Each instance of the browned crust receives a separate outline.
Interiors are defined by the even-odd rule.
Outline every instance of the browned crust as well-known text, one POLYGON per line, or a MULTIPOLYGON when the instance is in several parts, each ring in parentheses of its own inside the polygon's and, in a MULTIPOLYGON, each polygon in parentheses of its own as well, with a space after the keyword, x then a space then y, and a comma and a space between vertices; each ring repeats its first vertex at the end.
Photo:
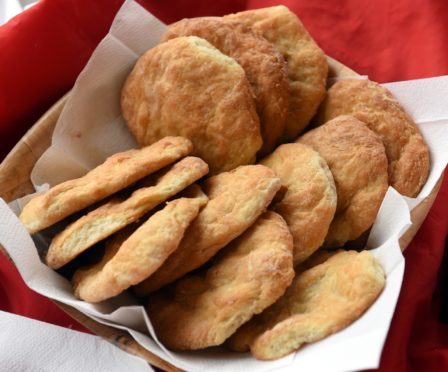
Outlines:
POLYGON ((377 136, 362 122, 351 116, 340 116, 298 138, 298 142, 311 146, 325 159, 334 177, 338 199, 336 214, 330 226, 328 234, 325 240, 326 246, 342 247, 346 242, 357 238, 373 224, 388 186, 387 161, 384 146, 377 136))
POLYGON ((45 193, 34 198, 25 206, 21 213, 20 218, 30 233, 35 233, 96 202, 126 187, 140 179, 170 164, 189 153, 192 149, 192 144, 188 139, 180 137, 166 137, 152 145, 138 150, 131 150, 113 155, 103 163, 80 178, 64 182, 52 188, 45 193))
POLYGON ((186 157, 162 173, 153 186, 138 188, 128 199, 115 198, 99 207, 75 221, 54 237, 47 252, 46 261, 49 266, 56 269, 66 264, 88 248, 142 217, 157 205, 173 196, 208 173, 208 165, 202 160, 195 157, 186 157))
POLYGON ((201 17, 203 18, 184 19, 169 26, 168 30, 161 40, 165 41, 176 37, 193 35, 203 38, 209 42, 223 53, 235 59, 243 68, 254 92, 257 111, 260 118, 260 127, 263 143, 258 155, 264 155, 272 151, 277 144, 284 130, 289 106, 289 86, 286 63, 283 57, 275 47, 264 38, 254 33, 241 22, 215 17, 201 17))
POLYGON ((267 208, 281 186, 279 178, 267 167, 261 165, 240 166, 237 169, 211 177, 204 182, 203 189, 209 199, 208 203, 193 222, 187 231, 180 245, 179 249, 174 252, 154 274, 135 288, 137 294, 141 296, 150 293, 175 280, 205 263, 221 249, 251 226, 254 222, 267 208))
POLYGON ((294 240, 294 264, 297 265, 306 259, 323 244, 336 210, 337 200, 336 189, 332 175, 324 159, 313 149, 305 145, 297 143, 280 145, 272 154, 263 159, 260 163, 270 168, 280 177, 282 184, 286 191, 281 200, 270 207, 282 216, 287 223, 294 240))
POLYGON ((191 221, 197 216, 201 207, 207 203, 206 195, 202 194, 194 198, 181 198, 170 202, 160 211, 154 214, 135 231, 124 238, 120 236, 111 242, 106 248, 106 254, 101 262, 88 268, 82 268, 76 271, 72 280, 75 295, 79 298, 92 303, 99 302, 115 296, 131 286, 139 283, 153 273, 177 247, 191 221))
POLYGON ((232 169, 240 165, 253 163, 257 152, 262 144, 259 121, 251 88, 243 69, 237 62, 222 53, 205 40, 194 36, 176 38, 160 44, 148 51, 140 57, 125 83, 122 91, 121 102, 123 116, 130 130, 141 145, 149 144, 169 135, 180 135, 190 139, 194 146, 192 154, 206 160, 212 174, 232 169))
POLYGON ((185 277, 176 283, 173 298, 166 293, 159 293, 151 297, 148 305, 149 315, 158 337, 167 347, 174 349, 198 349, 222 344, 239 326, 267 307, 283 294, 294 275, 292 259, 292 239, 285 222, 281 217, 273 212, 266 212, 242 235, 230 244, 209 270, 202 276, 194 275, 185 277))
POLYGON ((324 53, 311 37, 298 17, 285 6, 281 5, 267 8, 246 11, 226 16, 225 18, 241 21, 276 46, 283 55, 287 63, 290 86, 290 106, 285 131, 283 136, 285 141, 290 141, 296 138, 308 124, 316 112, 319 105, 325 97, 326 83, 328 71, 328 64, 324 53))
POLYGON ((317 265, 297 275, 284 295, 273 305, 244 325, 231 337, 228 343, 229 347, 237 351, 243 351, 249 348, 254 356, 259 359, 266 360, 278 359, 300 348, 303 344, 317 341, 346 327, 361 316, 375 301, 385 286, 385 274, 383 268, 370 252, 342 251, 328 257, 322 264, 317 259, 317 265))
POLYGON ((428 148, 418 128, 400 104, 387 89, 376 83, 368 80, 345 79, 338 82, 329 89, 327 96, 320 109, 316 121, 319 125, 339 115, 352 115, 367 124, 369 128, 379 136, 385 147, 389 165, 389 184, 405 196, 416 197, 426 181, 430 170, 430 158, 428 148))

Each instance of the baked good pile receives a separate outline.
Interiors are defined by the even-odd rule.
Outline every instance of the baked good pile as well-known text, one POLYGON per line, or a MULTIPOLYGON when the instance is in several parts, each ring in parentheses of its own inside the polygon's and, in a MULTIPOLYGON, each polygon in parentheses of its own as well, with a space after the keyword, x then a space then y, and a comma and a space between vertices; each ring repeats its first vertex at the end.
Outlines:
POLYGON ((123 85, 121 100, 122 116, 141 147, 114 155, 79 179, 66 181, 33 198, 24 208, 19 218, 32 235, 61 222, 61 227, 51 242, 45 260, 53 270, 75 265, 71 279, 75 296, 90 303, 105 301, 129 289, 143 301, 160 342, 174 350, 195 350, 223 344, 234 351, 248 351, 261 360, 277 359, 340 330, 359 318, 375 301, 386 284, 384 268, 368 250, 351 251, 348 247, 368 234, 389 185, 404 195, 415 198, 427 180, 430 167, 429 150, 415 123, 389 91, 372 80, 341 79, 327 90, 328 59, 295 15, 282 5, 218 17, 185 19, 169 26, 160 43, 140 57, 123 85), (91 252, 104 252, 87 265, 80 257, 91 252))

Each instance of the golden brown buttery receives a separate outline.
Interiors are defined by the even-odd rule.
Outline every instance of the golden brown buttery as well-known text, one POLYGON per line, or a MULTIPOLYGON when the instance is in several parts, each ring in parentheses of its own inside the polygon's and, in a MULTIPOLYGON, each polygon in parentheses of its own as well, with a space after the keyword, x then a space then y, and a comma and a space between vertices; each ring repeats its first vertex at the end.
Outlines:
POLYGON ((376 83, 368 80, 346 79, 338 82, 329 89, 326 99, 319 110, 316 122, 322 124, 339 115, 352 115, 362 121, 373 131, 377 134, 384 144, 389 164, 389 184, 402 194, 411 197, 416 197, 426 181, 430 170, 430 160, 428 148, 419 130, 411 118, 400 104, 387 89, 376 83))
POLYGON ((243 68, 254 92, 257 111, 260 118, 261 134, 264 141, 259 155, 267 154, 276 146, 284 130, 289 106, 289 86, 286 63, 283 57, 275 47, 264 38, 254 33, 241 22, 215 17, 201 17, 203 18, 184 19, 169 26, 161 41, 165 41, 176 37, 194 35, 205 39, 223 53, 235 59, 243 68))
POLYGON ((294 275, 292 259, 292 238, 283 219, 273 212, 266 212, 241 236, 226 247, 210 269, 203 275, 194 275, 183 278, 175 284, 174 296, 161 292, 151 297, 148 305, 149 315, 158 337, 167 347, 175 349, 198 349, 222 344, 239 326, 270 305, 283 294, 294 275))
POLYGON ((20 218, 30 233, 35 233, 62 220, 66 217, 126 187, 140 179, 172 163, 188 154, 192 149, 192 144, 188 139, 180 137, 166 137, 152 145, 138 150, 134 149, 111 156, 102 164, 90 171, 83 177, 67 181, 53 187, 43 194, 35 197, 25 206, 21 213, 20 218))
POLYGON ((142 217, 157 205, 173 196, 208 173, 208 165, 202 160, 195 157, 186 157, 158 175, 154 184, 147 187, 142 187, 133 192, 131 196, 124 200, 120 197, 116 197, 83 216, 68 226, 53 238, 46 256, 46 261, 49 266, 56 269, 66 264, 88 248, 142 217))
POLYGON ((251 226, 254 222, 267 208, 281 186, 280 179, 267 167, 260 165, 250 165, 248 166, 241 166, 232 171, 223 173, 209 178, 202 185, 203 189, 209 200, 187 231, 177 251, 172 254, 154 274, 135 288, 137 294, 144 295, 156 290, 204 264, 221 249, 251 226))
POLYGON ((266 360, 278 359, 300 348, 303 344, 317 341, 346 327, 362 315, 372 304, 377 298, 385 286, 385 273, 379 262, 367 251, 358 252, 354 251, 342 251, 332 255, 325 261, 297 275, 284 295, 273 305, 244 325, 235 333, 229 341, 229 346, 236 351, 244 351, 249 349, 256 358, 266 360))
POLYGON ((335 216, 330 226, 325 242, 327 246, 341 247, 348 241, 355 240, 373 224, 388 187, 387 160, 384 147, 378 137, 363 123, 351 116, 340 116, 313 130, 300 137, 298 141, 315 149, 326 161, 334 177, 337 194, 337 207, 335 216))
POLYGON ((194 148, 192 154, 201 158, 209 165, 211 173, 217 173, 235 168, 240 165, 253 163, 257 152, 262 144, 259 121, 251 88, 243 69, 236 61, 222 53, 205 40, 194 36, 176 38, 156 46, 140 57, 126 81, 122 92, 121 103, 123 115, 128 126, 140 145, 150 144, 166 136, 177 135, 188 138, 193 142, 194 148))
POLYGON ((272 154, 263 159, 260 163, 270 168, 279 176, 286 191, 281 201, 273 205, 271 209, 280 214, 286 221, 294 239, 294 264, 296 265, 302 262, 321 246, 327 234, 336 210, 337 196, 333 177, 324 159, 312 148, 298 143, 280 145, 272 154))
POLYGON ((203 193, 199 193, 195 198, 180 198, 170 202, 161 210, 152 215, 135 231, 124 239, 120 235, 118 241, 112 240, 112 244, 108 248, 105 256, 101 262, 93 266, 77 270, 72 280, 76 296, 88 302, 99 302, 115 296, 131 286, 139 283, 153 273, 177 247, 191 221, 197 216, 201 207, 206 204, 207 198, 203 193))
POLYGON ((276 46, 283 55, 287 63, 290 86, 290 104, 286 126, 283 136, 284 140, 290 141, 296 138, 308 124, 316 112, 319 105, 325 97, 328 65, 325 55, 309 34, 298 17, 285 6, 281 5, 267 8, 246 11, 226 16, 225 18, 241 21, 276 46))

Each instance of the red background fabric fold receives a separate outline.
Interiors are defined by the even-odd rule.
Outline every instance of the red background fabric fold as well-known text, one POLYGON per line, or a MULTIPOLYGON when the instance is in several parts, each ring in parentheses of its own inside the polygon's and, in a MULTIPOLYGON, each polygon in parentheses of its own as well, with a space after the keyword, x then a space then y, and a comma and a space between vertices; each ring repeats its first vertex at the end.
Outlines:
MULTIPOLYGON (((385 82, 448 75, 448 2, 441 0, 388 0, 366 1, 353 0, 285 1, 254 1, 232 0, 221 2, 198 0, 173 0, 169 2, 141 0, 141 4, 167 24, 182 18, 209 15, 221 15, 242 10, 282 4, 286 5, 300 17, 312 35, 327 54, 376 81, 385 82)), ((0 27, 0 159, 4 158, 25 132, 52 104, 73 86, 74 81, 98 43, 107 32, 123 0, 44 0, 0 27)), ((448 324, 447 305, 448 290, 447 259, 444 255, 448 229, 448 177, 446 177, 435 203, 419 232, 405 253, 406 265, 403 287, 382 356, 380 371, 434 370, 448 370, 448 324)), ((7 311, 82 331, 86 330, 60 310, 50 301, 27 288, 17 271, 5 257, 0 256, 0 310, 7 311)))

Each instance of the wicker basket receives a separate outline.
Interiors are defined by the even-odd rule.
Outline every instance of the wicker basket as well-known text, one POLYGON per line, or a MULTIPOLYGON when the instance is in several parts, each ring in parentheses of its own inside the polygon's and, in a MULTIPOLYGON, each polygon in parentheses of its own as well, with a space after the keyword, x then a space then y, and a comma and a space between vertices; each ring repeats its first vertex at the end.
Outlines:
MULTIPOLYGON (((40 118, 12 150, 0 165, 0 196, 7 202, 35 191, 29 178, 30 174, 37 160, 50 145, 53 130, 70 92, 52 106, 45 115, 40 118)), ((142 347, 130 337, 128 333, 99 323, 87 317, 72 307, 55 301, 56 304, 77 321, 96 334, 118 346, 129 353, 137 355, 148 361, 153 365, 168 371, 178 371, 180 370, 142 347)), ((429 196, 416 208, 410 213, 413 224, 400 239, 400 245, 403 250, 407 247, 423 222, 433 203, 441 184, 442 176, 429 196)), ((329 78, 340 77, 349 77, 358 76, 355 72, 333 59, 329 58, 330 71, 329 78)), ((7 254, 0 245, 0 251, 7 254)))

